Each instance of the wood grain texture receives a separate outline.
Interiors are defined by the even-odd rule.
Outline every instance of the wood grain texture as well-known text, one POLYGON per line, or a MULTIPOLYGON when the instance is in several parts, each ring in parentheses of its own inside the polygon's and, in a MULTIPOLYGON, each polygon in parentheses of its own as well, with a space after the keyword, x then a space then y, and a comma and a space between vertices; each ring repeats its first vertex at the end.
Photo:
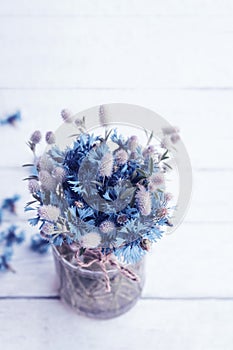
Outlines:
POLYGON ((141 300, 131 311, 116 319, 105 321, 96 321, 77 316, 59 302, 55 300, 27 300, 0 302, 1 345, 7 350, 32 350, 53 349, 62 350, 67 346, 80 349, 101 349, 106 350, 110 348, 114 350, 142 349, 146 346, 148 350, 159 350, 172 349, 209 350, 231 350, 233 341, 232 328, 232 322, 233 302, 217 301, 171 301, 141 300), (57 330, 62 324, 62 331, 57 330), (11 320, 14 314, 14 321, 11 320))
POLYGON ((38 17, 8 18, 2 17, 0 24, 0 38, 4 55, 0 55, 0 66, 5 68, 1 72, 1 88, 17 87, 19 88, 64 87, 124 87, 149 88, 153 87, 162 88, 187 87, 193 86, 198 87, 232 87, 232 73, 231 68, 233 52, 233 23, 231 17, 204 18, 200 17, 162 18, 90 18, 48 18, 38 17), (93 33, 90 37, 90 27, 93 33))

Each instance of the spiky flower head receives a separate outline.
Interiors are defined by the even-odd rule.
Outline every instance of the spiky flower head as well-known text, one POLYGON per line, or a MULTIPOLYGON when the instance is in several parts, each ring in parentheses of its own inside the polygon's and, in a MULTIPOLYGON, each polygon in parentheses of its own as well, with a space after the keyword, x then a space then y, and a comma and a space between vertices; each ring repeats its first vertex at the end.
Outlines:
POLYGON ((42 136, 40 131, 39 130, 35 130, 37 131, 34 131, 30 138, 30 141, 35 144, 38 144, 41 140, 42 136))
POLYGON ((148 188, 150 191, 151 192, 155 192, 157 189, 165 187, 164 186, 165 181, 164 174, 162 173, 154 173, 156 174, 152 174, 149 178, 149 181, 148 188))
POLYGON ((41 186, 42 190, 47 191, 55 191, 57 183, 55 179, 51 176, 49 172, 45 170, 43 170, 39 172, 39 181, 41 182, 41 186))
POLYGON ((40 189, 40 186, 37 180, 33 179, 30 179, 28 183, 28 186, 29 192, 33 194, 33 193, 37 193, 40 189))
POLYGON ((134 135, 130 137, 128 141, 128 146, 130 151, 135 151, 138 145, 138 137, 134 135))
POLYGON ((111 152, 106 152, 108 153, 105 153, 101 160, 99 168, 99 172, 100 176, 105 177, 110 177, 112 173, 113 165, 113 157, 111 152))
POLYGON ((122 165, 126 164, 126 161, 127 163, 129 157, 127 152, 125 150, 122 149, 118 150, 115 154, 115 158, 116 162, 118 165, 122 165))
POLYGON ((47 143, 48 144, 50 145, 55 143, 55 135, 52 131, 48 131, 45 136, 45 139, 47 143))
POLYGON ((61 112, 61 115, 64 122, 68 123, 72 123, 72 115, 71 111, 67 109, 63 109, 61 112))
POLYGON ((101 232, 107 234, 113 232, 115 229, 116 228, 114 223, 113 222, 109 220, 107 220, 103 221, 100 225, 99 228, 101 232))
POLYGON ((63 183, 65 179, 66 173, 65 169, 64 169, 61 167, 56 167, 53 171, 53 175, 57 181, 59 183, 63 183))
POLYGON ((42 206, 38 208, 38 214, 40 218, 51 222, 56 222, 60 214, 60 209, 58 207, 51 205, 42 205, 42 206))
POLYGON ((137 191, 135 196, 139 210, 140 211, 142 215, 147 216, 151 213, 151 199, 150 192, 146 190, 147 189, 143 186, 139 184, 138 185, 138 191, 137 191))
POLYGON ((101 241, 101 237, 99 233, 95 232, 90 232, 82 236, 82 237, 80 241, 81 245, 85 248, 89 248, 90 249, 98 247, 101 241))

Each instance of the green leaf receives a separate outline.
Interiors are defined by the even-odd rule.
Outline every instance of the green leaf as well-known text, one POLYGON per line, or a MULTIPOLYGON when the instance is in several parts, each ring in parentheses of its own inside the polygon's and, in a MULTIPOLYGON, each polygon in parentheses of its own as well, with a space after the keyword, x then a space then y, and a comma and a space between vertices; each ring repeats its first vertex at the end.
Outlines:
POLYGON ((123 191, 119 198, 122 200, 127 199, 129 197, 133 196, 134 193, 136 189, 135 187, 131 187, 123 191))
POLYGON ((152 131, 148 139, 147 144, 148 145, 149 145, 153 137, 154 132, 152 131))
POLYGON ((160 161, 170 158, 166 155, 168 154, 168 150, 166 150, 162 156, 160 160, 160 161))
POLYGON ((164 162, 163 164, 172 170, 173 169, 168 163, 164 162))

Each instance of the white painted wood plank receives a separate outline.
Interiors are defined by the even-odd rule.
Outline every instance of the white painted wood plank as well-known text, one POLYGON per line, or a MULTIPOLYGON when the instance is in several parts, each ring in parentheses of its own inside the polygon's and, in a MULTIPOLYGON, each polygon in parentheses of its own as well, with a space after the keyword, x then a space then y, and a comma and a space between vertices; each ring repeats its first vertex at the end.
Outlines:
POLYGON ((151 109, 163 116, 173 125, 179 126, 181 130, 181 135, 189 153, 193 168, 224 168, 228 169, 233 167, 231 159, 233 118, 232 109, 233 91, 200 90, 196 91, 188 90, 119 90, 65 90, 27 90, 23 91, 15 90, 0 90, 0 100, 1 116, 12 111, 16 108, 21 109, 23 121, 19 124, 17 129, 6 127, 0 127, 1 166, 14 166, 26 161, 29 154, 25 143, 35 129, 50 130, 56 130, 61 123, 60 112, 66 106, 75 113, 100 103, 118 102, 138 104, 151 109), (17 147, 12 147, 12 139, 17 143, 17 147))
POLYGON ((127 16, 131 15, 141 16, 146 15, 167 16, 176 15, 180 16, 199 15, 213 15, 217 16, 224 15, 229 15, 233 12, 233 8, 231 0, 216 0, 212 1, 204 0, 185 0, 187 1, 177 0, 175 3, 171 0, 161 1, 145 0, 143 3, 139 0, 123 0, 113 1, 97 0, 93 1, 77 0, 68 0, 64 2, 63 0, 51 0, 48 2, 45 0, 23 0, 15 2, 14 0, 1 1, 0 15, 42 15, 49 15, 72 16, 76 15, 85 16, 96 16, 100 15, 107 16, 125 15, 127 16))
POLYGON ((188 17, 176 18, 101 18, 32 18, 28 17, 16 18, 1 18, 0 27, 0 40, 1 46, 0 65, 1 87, 138 87, 194 87, 213 86, 224 87, 233 85, 232 59, 233 55, 233 23, 230 16, 225 18, 188 17))
POLYGON ((81 350, 90 349, 98 349, 126 350, 131 349, 140 350, 145 347, 149 350, 164 350, 172 348, 182 350, 186 349, 195 350, 231 350, 233 339, 232 329, 233 315, 233 302, 219 301, 190 301, 182 302, 141 300, 131 311, 116 319, 101 321, 90 320, 73 313, 58 301, 50 300, 25 300, 17 301, 0 301, 1 308, 0 315, 0 330, 1 344, 5 350, 21 349, 28 350, 56 349, 61 350, 65 348, 77 348, 81 350))
MULTIPOLYGON (((155 244, 152 251, 147 255, 146 274, 146 282, 143 294, 144 297, 174 298, 196 298, 200 297, 211 298, 233 298, 233 285, 231 276, 233 272, 233 257, 232 252, 233 248, 232 229, 232 224, 206 224, 208 223, 193 224, 183 223, 173 235, 168 235, 155 244)), ((57 295, 57 281, 53 263, 52 254, 42 255, 30 251, 28 247, 29 245, 30 234, 36 230, 27 227, 27 242, 23 245, 16 248, 15 254, 12 263, 17 272, 15 274, 9 273, 2 273, 0 276, 0 297, 19 296, 29 297, 38 296, 52 296, 57 295)), ((22 227, 26 227, 26 224, 18 224, 22 227)))

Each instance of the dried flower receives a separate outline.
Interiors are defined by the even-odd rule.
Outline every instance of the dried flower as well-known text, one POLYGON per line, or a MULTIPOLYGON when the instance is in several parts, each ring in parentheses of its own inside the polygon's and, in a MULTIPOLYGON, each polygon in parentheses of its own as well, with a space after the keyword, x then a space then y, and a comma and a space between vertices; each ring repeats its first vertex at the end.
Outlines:
POLYGON ((171 145, 172 147, 171 143, 170 136, 165 136, 161 141, 161 148, 167 149, 171 149, 171 145))
POLYGON ((137 201, 138 207, 142 215, 147 216, 151 213, 151 201, 150 192, 147 191, 145 187, 139 184, 138 183, 138 188, 139 188, 135 196, 135 197, 137 201))
POLYGON ((125 150, 121 149, 119 150, 115 153, 115 159, 117 164, 120 165, 124 165, 128 160, 128 154, 125 150))
POLYGON ((102 232, 108 234, 106 233, 110 233, 115 230, 115 225, 112 221, 106 220, 104 221, 100 224, 99 228, 101 231, 102 232))
POLYGON ((177 143, 180 139, 180 137, 178 133, 175 133, 171 135, 171 140, 173 144, 177 143))
POLYGON ((157 208, 156 215, 157 217, 161 218, 166 216, 168 212, 167 209, 168 208, 163 207, 158 209, 157 208))
POLYGON ((173 195, 172 194, 168 192, 167 194, 166 192, 164 198, 165 196, 165 201, 167 201, 167 202, 171 200, 173 197, 173 195))
POLYGON ((101 237, 99 233, 95 232, 90 232, 81 237, 81 242, 80 242, 84 248, 97 248, 101 241, 101 237))
POLYGON ((154 192, 158 189, 163 187, 165 182, 164 175, 163 173, 154 173, 156 174, 152 174, 149 178, 149 182, 148 187, 151 192, 154 192))
POLYGON ((37 131, 34 131, 30 138, 30 141, 34 144, 38 144, 40 141, 42 137, 41 132, 39 130, 35 130, 37 131))
POLYGON ((105 114, 103 105, 100 105, 99 110, 99 117, 100 123, 102 126, 106 126, 108 123, 107 119, 105 114))
POLYGON ((128 146, 130 150, 131 151, 135 151, 138 145, 138 137, 134 135, 130 137, 128 141, 128 146))
POLYGON ((99 168, 99 172, 100 176, 105 177, 110 177, 112 173, 113 165, 113 158, 112 153, 108 152, 102 157, 101 162, 99 168))
POLYGON ((65 179, 66 173, 65 169, 64 169, 61 167, 56 167, 53 171, 53 175, 56 179, 58 183, 63 183, 65 179))
POLYGON ((49 191, 55 191, 57 183, 55 179, 51 176, 49 172, 45 170, 43 170, 39 172, 39 179, 41 183, 41 186, 42 190, 49 191))
POLYGON ((39 191, 40 189, 40 187, 38 181, 34 179, 30 179, 28 183, 28 188, 30 193, 35 193, 39 191))
POLYGON ((122 214, 118 216, 117 219, 117 223, 122 224, 124 224, 128 219, 127 215, 123 214, 122 214))
MULTIPOLYGON (((46 222, 42 227, 41 234, 50 235, 54 233, 54 225, 48 222, 46 222)), ((56 221, 55 219, 54 221, 56 221)))
POLYGON ((168 127, 166 127, 162 128, 162 131, 164 135, 170 135, 176 133, 180 132, 179 131, 179 128, 178 127, 170 126, 168 127))
POLYGON ((72 121, 72 115, 71 111, 68 110, 68 109, 64 109, 61 111, 61 115, 64 121, 64 122, 68 123, 72 123, 73 119, 72 121))
POLYGON ((51 222, 56 222, 60 214, 60 209, 58 207, 51 205, 44 205, 40 207, 39 206, 38 212, 38 216, 39 214, 40 218, 51 222))
POLYGON ((149 251, 151 249, 151 245, 152 245, 151 241, 147 239, 142 239, 140 243, 141 248, 144 250, 149 251))
POLYGON ((148 157, 154 154, 155 153, 155 149, 153 145, 148 146, 143 152, 143 156, 145 157, 148 157))
POLYGON ((39 171, 44 170, 49 171, 47 172, 52 172, 53 168, 53 164, 50 158, 45 154, 42 155, 42 156, 38 158, 37 165, 37 166, 39 170, 39 171))
POLYGON ((48 131, 46 134, 45 138, 46 142, 50 145, 55 143, 55 135, 52 131, 48 131))

